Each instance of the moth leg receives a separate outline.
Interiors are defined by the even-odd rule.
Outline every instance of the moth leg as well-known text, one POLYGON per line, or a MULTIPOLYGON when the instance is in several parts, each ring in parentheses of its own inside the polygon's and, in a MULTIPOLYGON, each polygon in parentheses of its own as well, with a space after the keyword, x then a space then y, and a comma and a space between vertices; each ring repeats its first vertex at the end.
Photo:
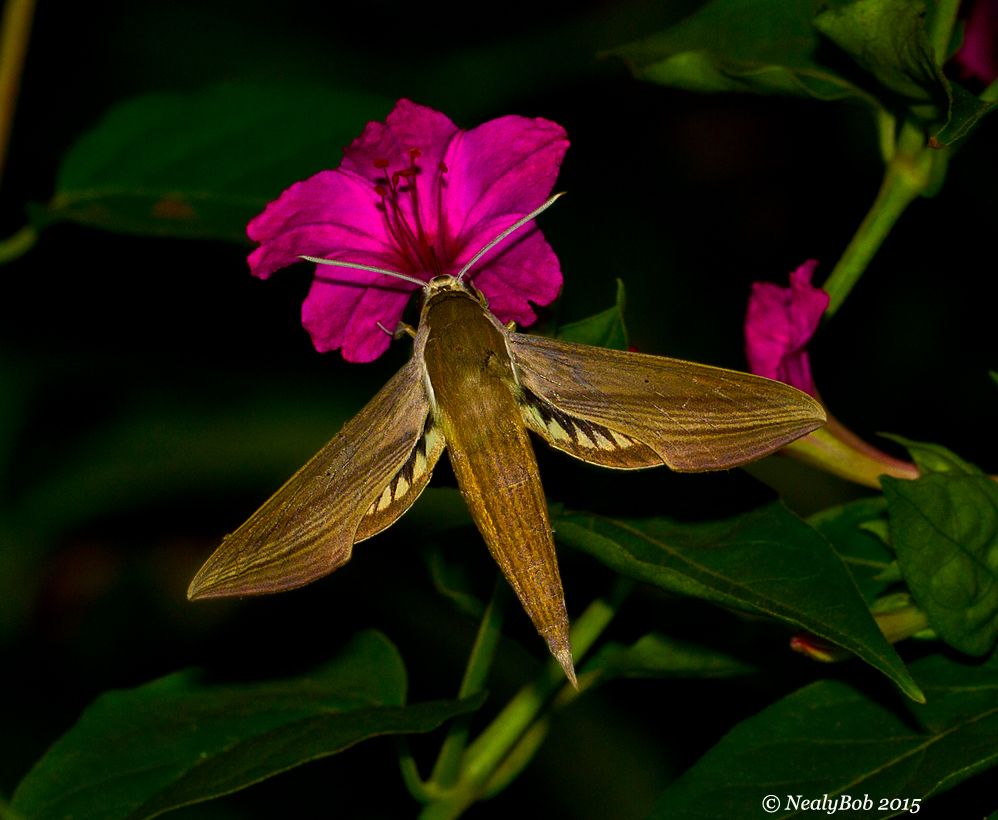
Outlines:
POLYGON ((402 335, 407 334, 412 338, 415 338, 416 334, 416 330, 410 325, 401 321, 394 332, 390 331, 378 320, 377 324, 379 328, 394 339, 399 339, 402 335))
POLYGON ((512 320, 505 324, 505 329, 510 332, 516 332, 517 326, 515 321, 512 320))

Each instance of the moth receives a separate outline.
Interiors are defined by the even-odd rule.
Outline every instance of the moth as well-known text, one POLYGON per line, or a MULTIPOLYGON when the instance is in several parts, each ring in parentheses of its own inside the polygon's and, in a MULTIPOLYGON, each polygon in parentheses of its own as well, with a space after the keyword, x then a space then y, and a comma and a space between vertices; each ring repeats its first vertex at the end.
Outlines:
POLYGON ((519 333, 492 316, 485 296, 463 277, 480 257, 551 204, 557 195, 491 241, 457 276, 439 275, 427 283, 396 272, 306 257, 316 262, 362 268, 415 281, 424 291, 423 304, 411 359, 344 428, 215 551, 190 584, 189 599, 275 592, 302 586, 342 566, 351 556, 353 546, 390 526, 417 500, 442 453, 447 449, 460 490, 489 549, 537 629, 571 681, 575 682, 565 602, 546 503, 529 433, 535 433, 553 447, 588 463, 626 471, 663 465, 683 473, 725 469, 760 458, 825 423, 822 405, 798 389, 763 377, 664 357, 604 349, 519 333))

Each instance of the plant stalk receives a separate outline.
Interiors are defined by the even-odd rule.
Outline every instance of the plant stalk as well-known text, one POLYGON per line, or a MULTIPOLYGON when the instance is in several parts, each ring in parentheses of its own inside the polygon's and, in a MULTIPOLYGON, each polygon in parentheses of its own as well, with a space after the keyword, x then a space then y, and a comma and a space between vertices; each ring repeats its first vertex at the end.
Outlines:
MULTIPOLYGON (((468 748, 463 757, 459 780, 440 799, 427 805, 419 816, 420 820, 451 820, 458 817, 487 791, 494 793, 494 789, 487 788, 492 777, 528 732, 551 697, 565 682, 564 672, 559 664, 551 657, 538 679, 524 687, 468 748)), ((635 583, 630 579, 618 578, 607 597, 595 600, 573 624, 570 637, 576 662, 580 661, 613 618, 635 583)), ((516 772, 503 772, 503 785, 522 770, 530 758, 520 759, 518 755, 516 772)), ((533 751, 540 743, 530 743, 533 751)))
POLYGON ((935 149, 927 147, 924 134, 916 125, 906 121, 899 132, 897 147, 888 163, 880 190, 871 208, 823 286, 831 298, 825 313, 826 320, 833 316, 851 291, 907 206, 925 190, 930 182, 935 149))
POLYGON ((2 180, 16 105, 20 89, 24 63, 30 37, 35 5, 35 0, 7 0, 0 23, 0 180, 2 180))

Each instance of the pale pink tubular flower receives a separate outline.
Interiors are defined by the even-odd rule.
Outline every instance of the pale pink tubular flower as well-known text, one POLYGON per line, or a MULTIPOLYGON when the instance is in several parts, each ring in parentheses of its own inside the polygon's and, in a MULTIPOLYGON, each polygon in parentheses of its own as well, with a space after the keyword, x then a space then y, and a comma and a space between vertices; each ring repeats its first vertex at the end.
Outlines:
MULTIPOLYGON (((745 323, 746 355, 752 373, 785 382, 820 400, 811 374, 808 345, 828 304, 828 294, 810 283, 818 261, 809 260, 789 274, 789 288, 761 281, 753 283, 745 323)), ((825 408, 828 420, 825 426, 783 448, 782 452, 849 480, 879 489, 879 476, 884 474, 909 479, 919 477, 915 465, 894 458, 864 442, 835 419, 825 408)))
MULTIPOLYGON (((551 121, 506 115, 465 132, 443 114, 405 99, 398 101, 384 123, 371 122, 345 151, 340 166, 294 184, 248 224, 248 236, 261 244, 248 258, 252 273, 262 278, 306 255, 397 271, 427 282, 438 274, 455 274, 492 239, 543 203, 552 189, 568 143, 564 129, 551 121)), ((320 265, 302 309, 303 323, 320 353, 341 348, 348 361, 371 362, 387 349, 404 309, 416 284, 364 270, 320 265)), ((531 225, 490 251, 464 276, 488 297, 491 311, 503 322, 531 323, 537 318, 530 304, 545 306, 556 298, 563 282, 557 258, 537 227, 531 225)))

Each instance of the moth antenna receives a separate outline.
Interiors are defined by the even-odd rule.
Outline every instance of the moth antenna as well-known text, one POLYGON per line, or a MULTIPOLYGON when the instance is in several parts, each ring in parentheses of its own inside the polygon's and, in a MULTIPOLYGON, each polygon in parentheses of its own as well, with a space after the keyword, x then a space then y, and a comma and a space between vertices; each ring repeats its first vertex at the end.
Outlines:
POLYGON ((425 290, 427 287, 427 283, 417 278, 395 271, 360 264, 327 259, 304 255, 299 255, 299 258, 319 264, 349 268, 368 271, 401 279, 414 284, 425 290))
POLYGON ((566 192, 560 192, 553 195, 539 207, 524 217, 519 220, 492 240, 475 255, 462 269, 456 278, 460 282, 464 275, 481 257, 515 231, 528 222, 535 218, 553 204, 553 203, 566 192))

